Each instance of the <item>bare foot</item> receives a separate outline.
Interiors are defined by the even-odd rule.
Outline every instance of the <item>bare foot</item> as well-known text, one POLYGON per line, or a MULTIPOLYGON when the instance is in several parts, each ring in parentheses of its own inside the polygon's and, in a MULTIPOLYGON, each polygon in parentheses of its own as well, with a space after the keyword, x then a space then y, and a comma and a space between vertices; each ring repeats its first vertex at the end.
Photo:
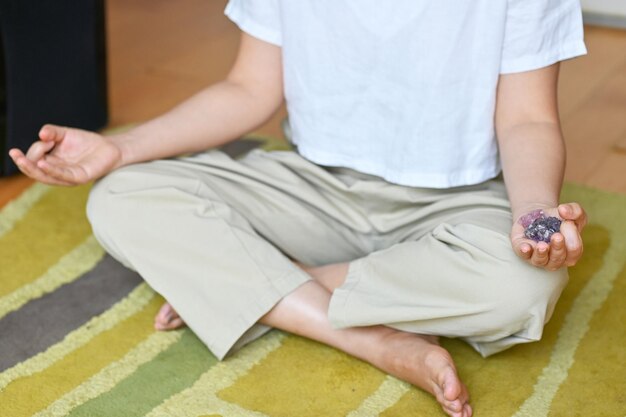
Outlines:
MULTIPOLYGON (((333 330, 327 322, 325 313, 330 295, 324 291, 332 291, 344 281, 347 270, 347 264, 337 264, 314 268, 298 265, 312 276, 326 290, 319 289, 324 295, 320 315, 324 322, 318 326, 313 325, 318 317, 314 315, 307 323, 312 326, 315 334, 309 334, 302 329, 302 323, 299 319, 295 328, 280 322, 283 315, 291 320, 299 315, 294 313, 294 308, 314 299, 305 286, 279 303, 280 308, 276 308, 265 317, 265 324, 308 337, 336 347, 368 362, 389 374, 419 387, 433 395, 446 413, 452 417, 471 417, 473 412, 469 402, 468 390, 460 380, 453 361, 449 353, 439 345, 437 337, 408 333, 381 326, 345 329, 340 331, 333 330), (337 334, 344 334, 339 340, 337 334), (335 335, 330 338, 325 333, 335 335), (286 299, 292 299, 289 304, 286 299)), ((159 330, 171 330, 183 326, 184 322, 169 303, 165 303, 155 318, 155 328, 159 330)))
POLYGON ((156 330, 173 330, 181 327, 185 325, 184 321, 182 319, 170 304, 166 302, 160 309, 155 318, 154 326, 156 330))
POLYGON ((449 353, 440 346, 436 337, 419 335, 389 329, 389 333, 383 336, 380 351, 374 354, 370 362, 384 371, 401 379, 417 386, 432 394, 441 405, 444 411, 452 417, 471 417, 472 409, 469 403, 469 395, 467 389, 460 379, 453 361, 449 353))

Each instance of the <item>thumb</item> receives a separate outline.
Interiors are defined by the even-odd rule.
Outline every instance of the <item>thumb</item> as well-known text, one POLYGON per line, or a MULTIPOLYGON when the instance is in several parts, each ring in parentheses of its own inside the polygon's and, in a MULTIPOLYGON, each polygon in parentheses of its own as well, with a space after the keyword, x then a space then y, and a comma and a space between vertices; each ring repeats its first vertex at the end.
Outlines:
POLYGON ((577 203, 566 203, 558 206, 558 212, 561 217, 565 220, 570 220, 574 222, 578 228, 579 232, 583 229, 587 222, 587 215, 583 208, 577 203))
POLYGON ((40 130, 38 135, 41 140, 47 142, 59 142, 63 140, 67 134, 68 128, 60 126, 49 124, 45 124, 40 130))
POLYGON ((564 219, 571 220, 576 220, 580 218, 584 217, 584 211, 581 206, 577 203, 566 203, 558 205, 558 212, 560 216, 564 219))

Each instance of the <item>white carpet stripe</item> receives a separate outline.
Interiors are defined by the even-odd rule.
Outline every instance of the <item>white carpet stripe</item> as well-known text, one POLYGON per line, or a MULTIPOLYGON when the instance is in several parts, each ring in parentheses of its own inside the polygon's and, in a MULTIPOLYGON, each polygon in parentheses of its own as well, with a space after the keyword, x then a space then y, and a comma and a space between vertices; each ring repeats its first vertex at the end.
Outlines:
POLYGON ((181 339, 183 330, 166 332, 156 332, 140 343, 130 351, 120 360, 112 363, 80 385, 57 400, 44 410, 32 416, 35 417, 61 416, 69 414, 71 410, 98 396, 111 390, 120 382, 132 374, 142 365, 152 360, 159 354, 181 339))
POLYGON ((22 219, 26 214, 52 187, 39 183, 35 183, 26 190, 14 200, 8 203, 0 212, 0 238, 13 229, 14 225, 22 219))
POLYGON ((409 391, 411 385, 388 375, 386 378, 376 391, 369 396, 362 402, 358 408, 349 413, 346 417, 376 417, 385 410, 397 403, 404 394, 409 391))
POLYGON ((44 351, 0 373, 0 390, 4 389, 7 385, 18 378, 25 377, 44 370, 73 351, 86 344, 97 335, 112 328, 118 323, 138 312, 154 297, 155 293, 144 283, 135 288, 129 295, 99 316, 95 317, 85 324, 67 335, 63 340, 44 351))
POLYGON ((569 370, 574 362, 574 356, 580 342, 588 331, 590 322, 595 312, 602 307, 613 287, 614 282, 624 264, 622 259, 625 248, 615 243, 619 239, 612 239, 612 243, 605 255, 603 265, 589 281, 574 301, 571 309, 565 318, 564 323, 559 333, 548 364, 543 370, 533 389, 533 393, 522 405, 513 417, 546 417, 550 410, 550 406, 560 386, 567 378, 569 370))
POLYGON ((85 241, 60 259, 56 264, 51 267, 42 275, 34 281, 23 286, 4 296, 0 297, 0 319, 10 312, 18 309, 32 299, 38 298, 45 294, 53 291, 64 284, 71 282, 78 278, 95 266, 97 262, 101 260, 104 255, 104 251, 97 242, 93 236, 89 236, 85 241))
POLYGON ((236 404, 232 404, 217 397, 218 392, 232 385, 241 377, 247 374, 252 367, 261 361, 270 353, 280 347, 285 336, 279 332, 272 332, 256 342, 244 348, 232 357, 216 364, 201 376, 194 385, 173 396, 151 411, 146 417, 183 417, 217 413, 225 417, 269 417, 262 413, 248 410, 236 404))

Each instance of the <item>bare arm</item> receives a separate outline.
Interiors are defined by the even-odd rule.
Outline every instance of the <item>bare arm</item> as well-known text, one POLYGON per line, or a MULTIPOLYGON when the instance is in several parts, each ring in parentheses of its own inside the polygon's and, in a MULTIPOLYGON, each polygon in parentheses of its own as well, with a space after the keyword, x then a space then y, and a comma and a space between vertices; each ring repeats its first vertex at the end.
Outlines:
POLYGON ((209 149, 233 140, 261 125, 271 117, 283 101, 281 48, 242 33, 241 43, 236 61, 226 79, 203 90, 165 114, 137 127, 129 132, 111 138, 122 150, 122 165, 172 156, 209 149))
POLYGON ((586 215, 578 203, 558 204, 565 166, 565 149, 558 116, 557 101, 557 87, 559 64, 538 70, 501 76, 497 92, 496 127, 504 176, 515 222, 512 232, 512 244, 517 254, 534 265, 551 269, 556 269, 564 265, 574 265, 582 253, 582 241, 579 234, 586 221, 586 215), (542 209, 551 215, 558 216, 565 220, 562 225, 561 232, 554 235, 549 245, 542 242, 538 244, 523 237, 523 228, 517 222, 519 217, 535 209, 542 209))
POLYGON ((556 91, 559 68, 557 64, 540 70, 500 76, 497 97, 496 128, 504 174, 514 215, 520 215, 532 206, 538 204, 553 207, 557 204, 562 183, 565 164, 565 149, 561 133, 557 110, 556 91))
POLYGON ((122 134, 105 137, 93 132, 45 124, 39 134, 40 140, 34 143, 25 155, 18 149, 11 149, 9 154, 23 173, 35 179, 49 184, 70 185, 84 183, 102 176, 115 169, 128 164, 168 157, 209 149, 231 141, 261 125, 273 115, 283 101, 282 76, 282 56, 280 47, 267 43, 243 33, 237 59, 226 79, 203 90, 165 114, 122 134))

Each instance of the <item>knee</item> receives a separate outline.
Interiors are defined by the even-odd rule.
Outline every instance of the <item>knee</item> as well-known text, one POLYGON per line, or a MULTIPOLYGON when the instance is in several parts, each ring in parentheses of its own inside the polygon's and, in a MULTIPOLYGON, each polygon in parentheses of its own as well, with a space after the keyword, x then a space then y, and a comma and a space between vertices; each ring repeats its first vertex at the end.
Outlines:
POLYGON ((533 266, 519 258, 512 249, 509 237, 503 230, 511 226, 503 216, 499 231, 471 224, 463 224, 455 225, 454 230, 467 251, 472 255, 468 264, 481 283, 477 286, 475 296, 480 300, 485 312, 489 315, 489 321, 499 328, 532 328, 535 334, 541 334, 540 330, 551 316, 555 305, 568 279, 566 267, 556 271, 549 271, 533 266))
POLYGON ((90 192, 87 203, 86 208, 87 217, 92 227, 97 236, 100 231, 108 229, 112 220, 115 219, 114 213, 115 205, 111 204, 111 199, 112 195, 111 188, 114 184, 123 182, 128 179, 119 171, 114 171, 95 183, 90 192))
POLYGON ((490 314, 493 324, 505 333, 516 334, 537 341, 542 335, 543 327, 551 317, 557 301, 568 280, 567 268, 562 268, 556 271, 549 271, 534 267, 516 259, 515 264, 502 273, 499 280, 500 284, 491 293, 489 303, 492 307, 490 314))
POLYGON ((86 213, 94 234, 101 244, 106 246, 120 235, 127 235, 146 220, 147 207, 149 202, 142 201, 148 196, 149 178, 145 175, 138 173, 131 167, 127 167, 112 172, 95 183, 90 192, 86 206, 86 213))

